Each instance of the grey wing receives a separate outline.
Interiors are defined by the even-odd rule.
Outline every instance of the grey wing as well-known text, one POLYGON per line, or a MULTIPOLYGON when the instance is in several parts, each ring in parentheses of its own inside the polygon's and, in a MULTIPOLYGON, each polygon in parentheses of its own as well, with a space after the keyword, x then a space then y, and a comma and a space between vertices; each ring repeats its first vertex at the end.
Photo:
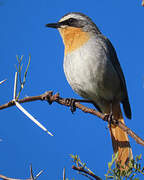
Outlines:
POLYGON ((131 119, 131 110, 128 97, 127 89, 124 75, 121 67, 115 50, 111 42, 106 37, 101 34, 100 34, 98 38, 100 38, 101 44, 105 50, 105 51, 111 62, 118 75, 120 79, 120 82, 121 88, 123 92, 124 96, 121 102, 122 102, 124 110, 125 113, 128 118, 131 119))

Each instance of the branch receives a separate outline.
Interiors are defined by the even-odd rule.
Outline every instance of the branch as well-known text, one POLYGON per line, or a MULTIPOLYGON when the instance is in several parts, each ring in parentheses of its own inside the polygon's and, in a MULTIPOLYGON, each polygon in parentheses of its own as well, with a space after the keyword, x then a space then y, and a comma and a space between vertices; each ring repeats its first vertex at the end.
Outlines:
MULTIPOLYGON (((30 178, 25 179, 28 180, 35 180, 42 174, 43 170, 41 170, 34 178, 32 167, 32 165, 30 165, 30 178)), ((0 178, 3 180, 21 180, 23 179, 18 179, 10 178, 0 174, 0 178)))
POLYGON ((6 79, 1 81, 0 80, 0 85, 6 81, 6 79))
POLYGON ((97 180, 103 180, 101 178, 90 172, 84 169, 84 167, 77 167, 73 165, 72 168, 73 169, 83 173, 85 173, 81 175, 87 176, 88 175, 92 177, 97 180))
POLYGON ((65 168, 63 168, 63 180, 66 180, 66 175, 65 168))
POLYGON ((0 175, 0 178, 3 180, 19 180, 21 179, 16 179, 5 177, 7 176, 0 175))
MULTIPOLYGON (((40 100, 42 101, 46 101, 50 104, 54 103, 52 102, 57 102, 59 104, 69 107, 71 107, 71 104, 70 99, 66 98, 61 98, 58 93, 53 95, 53 93, 52 91, 48 91, 43 94, 36 96, 25 97, 25 98, 17 100, 17 102, 22 103, 24 103, 34 101, 40 100)), ((75 107, 81 110, 86 113, 92 114, 98 117, 107 122, 108 122, 108 118, 106 118, 106 115, 99 112, 94 109, 89 108, 83 105, 76 101, 91 103, 91 101, 85 100, 76 100, 75 105, 75 107)), ((119 127, 134 139, 137 143, 143 145, 144 147, 144 140, 143 140, 137 135, 129 128, 124 124, 123 123, 118 121, 114 119, 112 119, 112 124, 119 127)), ((12 100, 7 103, 0 106, 0 110, 10 107, 15 105, 15 101, 13 100, 12 100)))

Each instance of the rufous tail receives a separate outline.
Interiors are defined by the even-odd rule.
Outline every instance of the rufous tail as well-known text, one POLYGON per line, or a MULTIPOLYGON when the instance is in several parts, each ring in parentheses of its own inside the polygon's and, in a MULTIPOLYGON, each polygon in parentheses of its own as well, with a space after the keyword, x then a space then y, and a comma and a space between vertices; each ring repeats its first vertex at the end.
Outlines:
MULTIPOLYGON (((118 157, 117 162, 121 164, 121 166, 122 166, 126 168, 128 165, 129 160, 133 159, 133 157, 132 150, 130 145, 128 136, 126 132, 125 132, 117 126, 110 125, 110 127, 109 127, 112 140, 113 149, 115 154, 118 152, 118 157)), ((123 124, 124 122, 124 121, 121 110, 120 105, 121 104, 117 104, 112 107, 112 111, 114 118, 115 119, 122 122, 123 124)))

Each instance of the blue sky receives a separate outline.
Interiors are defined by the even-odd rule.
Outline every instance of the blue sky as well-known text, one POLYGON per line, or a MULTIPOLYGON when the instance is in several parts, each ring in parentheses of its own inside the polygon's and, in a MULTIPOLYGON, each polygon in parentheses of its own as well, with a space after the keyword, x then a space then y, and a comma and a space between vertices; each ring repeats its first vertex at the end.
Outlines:
MULTIPOLYGON (((132 110, 132 121, 125 119, 126 124, 140 136, 144 138, 143 104, 144 84, 144 38, 143 34, 144 30, 144 22, 143 24, 144 10, 140 1, 134 0, 120 1, 122 0, 89 0, 75 0, 71 1, 61 0, 62 1, 55 0, 51 1, 45 0, 40 1, 36 0, 0 0, 0 80, 8 79, 0 88, 0 102, 2 104, 12 99, 13 91, 14 74, 16 70, 15 65, 17 62, 16 55, 24 55, 23 62, 25 68, 28 60, 28 55, 31 54, 31 63, 29 69, 26 83, 23 91, 21 97, 36 95, 43 93, 48 90, 54 90, 54 92, 59 92, 62 97, 71 97, 80 98, 71 89, 66 80, 63 71, 63 55, 64 47, 60 36, 57 30, 45 28, 45 24, 58 21, 64 14, 74 11, 82 12, 91 17, 100 29, 112 42, 117 52, 127 83, 129 97, 132 110)), ((0 173, 11 177, 24 178, 29 176, 29 166, 31 162, 36 173, 42 169, 46 169, 39 179, 62 179, 62 173, 63 167, 66 167, 67 177, 81 180, 85 178, 77 174, 71 169, 72 163, 69 154, 78 154, 84 162, 86 162, 90 169, 103 178, 107 170, 107 163, 111 160, 111 156, 113 152, 109 133, 106 123, 91 115, 82 113, 78 109, 73 116, 69 109, 55 103, 50 106, 45 102, 33 102, 22 105, 56 136, 52 137, 43 132, 40 128, 35 125, 23 114, 15 107, 8 108, 0 112, 1 121, 0 130, 0 138, 3 140, 0 143, 0 173)), ((134 156, 143 153, 144 148, 136 143, 131 137, 130 139, 134 156)))

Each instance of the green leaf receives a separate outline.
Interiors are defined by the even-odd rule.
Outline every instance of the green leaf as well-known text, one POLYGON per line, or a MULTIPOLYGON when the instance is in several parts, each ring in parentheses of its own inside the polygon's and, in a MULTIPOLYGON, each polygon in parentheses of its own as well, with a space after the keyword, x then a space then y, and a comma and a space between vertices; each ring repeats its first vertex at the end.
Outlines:
POLYGON ((109 162, 108 164, 108 168, 111 169, 112 165, 112 162, 109 162))

